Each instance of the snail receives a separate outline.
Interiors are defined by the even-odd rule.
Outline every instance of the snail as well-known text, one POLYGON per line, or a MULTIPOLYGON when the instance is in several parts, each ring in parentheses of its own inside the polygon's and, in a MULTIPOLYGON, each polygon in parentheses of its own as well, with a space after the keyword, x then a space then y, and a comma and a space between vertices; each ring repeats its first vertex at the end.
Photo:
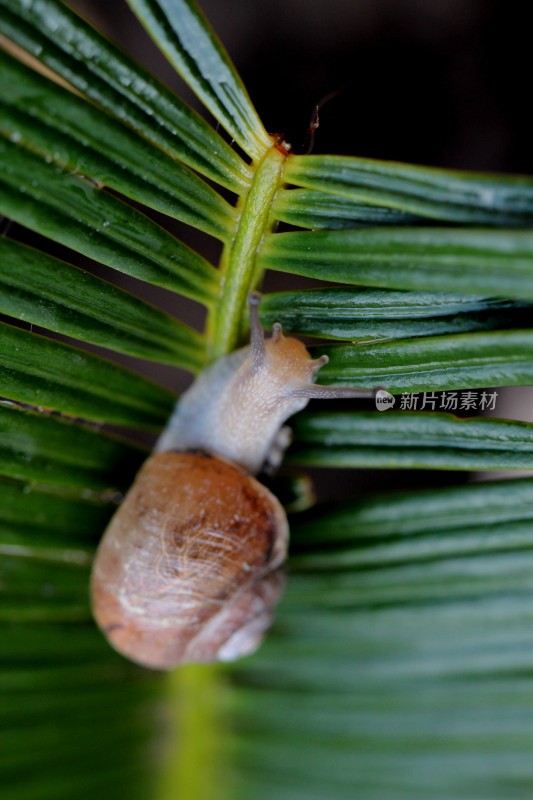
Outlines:
POLYGON ((265 467, 276 467, 289 440, 284 420, 305 407, 311 397, 366 397, 374 395, 372 390, 314 385, 315 374, 328 361, 326 356, 313 360, 301 341, 283 335, 280 323, 274 324, 271 338, 266 340, 258 316, 259 294, 250 296, 251 344, 222 358, 203 371, 178 402, 174 414, 108 526, 96 554, 90 583, 94 618, 113 648, 135 662, 154 669, 171 669, 185 663, 235 660, 256 650, 271 622, 284 585, 283 568, 288 546, 288 519, 278 499, 254 477, 265 467))

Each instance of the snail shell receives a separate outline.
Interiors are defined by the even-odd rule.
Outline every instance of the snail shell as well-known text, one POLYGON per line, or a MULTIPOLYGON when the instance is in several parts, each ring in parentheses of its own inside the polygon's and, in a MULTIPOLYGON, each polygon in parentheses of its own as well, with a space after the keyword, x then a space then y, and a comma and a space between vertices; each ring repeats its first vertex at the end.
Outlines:
POLYGON ((255 479, 233 464, 205 453, 163 452, 151 456, 141 470, 125 501, 115 515, 100 545, 93 570, 92 591, 93 612, 98 623, 115 649, 136 662, 152 668, 168 669, 189 661, 232 660, 255 650, 272 619, 273 610, 283 588, 283 574, 280 568, 286 556, 288 533, 286 516, 278 500, 255 479))

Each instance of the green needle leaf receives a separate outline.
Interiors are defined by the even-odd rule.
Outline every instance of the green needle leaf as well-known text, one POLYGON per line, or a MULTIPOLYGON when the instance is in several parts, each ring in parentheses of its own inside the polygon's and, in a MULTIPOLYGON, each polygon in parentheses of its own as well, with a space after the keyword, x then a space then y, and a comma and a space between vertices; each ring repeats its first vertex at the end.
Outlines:
POLYGON ((149 219, 82 176, 70 173, 23 149, 0 137, 0 211, 20 223, 98 261, 135 277, 173 290, 204 303, 208 302, 216 292, 218 277, 216 270, 204 259, 149 219))
POLYGON ((10 800, 41 800, 45 798, 87 800, 99 793, 103 798, 111 792, 115 800, 142 800, 151 795, 156 779, 156 766, 151 756, 154 727, 161 712, 165 683, 158 674, 150 675, 128 664, 113 653, 89 619, 86 588, 87 568, 54 573, 52 581, 45 576, 51 565, 45 565, 40 574, 34 574, 34 611, 43 594, 66 593, 60 578, 70 579, 70 602, 76 599, 80 613, 84 610, 84 620, 79 624, 25 620, 25 624, 4 624, 2 632, 1 652, 2 716, 3 746, 2 772, 4 788, 9 791, 10 800), (65 769, 65 762, 76 765, 74 770, 65 769), (78 580, 77 595, 71 580, 78 580))
POLYGON ((129 5, 171 63, 214 116, 243 150, 255 160, 259 160, 272 145, 272 141, 266 132, 228 55, 205 18, 192 0, 127 0, 129 5))
MULTIPOLYGON (((329 589, 329 601, 351 609, 387 609, 382 619, 387 627, 405 604, 417 615, 417 606, 428 625, 432 615, 435 623, 440 617, 450 620, 466 611, 465 625, 454 624, 453 645, 473 670, 478 670, 476 648, 465 647, 472 633, 475 619, 486 618, 487 629, 474 635, 479 642, 484 639, 487 647, 503 634, 511 619, 518 621, 520 595, 531 583, 529 569, 533 529, 531 509, 532 482, 529 478, 502 482, 491 482, 422 493, 389 494, 361 501, 325 507, 312 519, 303 514, 301 521, 307 520, 305 535, 297 523, 292 526, 295 552, 295 571, 302 570, 302 580, 295 593, 302 590, 301 603, 313 606, 318 600, 318 593, 326 603, 329 589), (307 592, 314 581, 317 593, 313 599, 307 592)), ((437 668, 445 673, 454 669, 452 648, 444 643, 449 659, 443 658, 437 668)), ((413 668, 427 670, 422 650, 410 656, 413 668)), ((413 633, 408 626, 397 631, 407 645, 413 633)), ((521 618, 524 624, 531 616, 531 609, 523 607, 521 618)), ((396 635, 390 641, 394 650, 400 644, 396 635)), ((491 667, 486 663, 483 668, 487 677, 491 667)), ((425 635, 421 629, 412 642, 425 635)), ((403 657, 398 653, 400 672, 403 657)), ((509 653, 506 663, 515 658, 509 653)))
POLYGON ((296 556, 300 553, 315 554, 327 560, 329 554, 321 549, 330 544, 334 560, 337 545, 350 546, 368 545, 389 542, 393 545, 410 538, 413 548, 417 546, 414 537, 425 535, 428 543, 442 535, 447 538, 457 531, 455 539, 458 550, 463 549, 462 538, 473 532, 472 541, 483 547, 483 531, 501 534, 492 541, 504 544, 507 530, 514 524, 533 524, 533 481, 530 477, 510 480, 494 481, 420 492, 389 493, 315 508, 310 512, 292 518, 291 529, 292 540, 296 556))
POLYGON ((0 475, 64 487, 83 489, 87 492, 114 489, 128 487, 145 456, 145 452, 125 442, 105 436, 100 432, 81 427, 72 422, 29 411, 24 411, 0 405, 0 475))
POLYGON ((529 677, 533 661, 529 641, 533 616, 530 605, 533 532, 533 481, 529 478, 433 491, 383 494, 344 504, 334 503, 291 518, 291 575, 274 630, 257 656, 235 665, 231 696, 232 724, 230 744, 235 760, 231 772, 239 798, 293 797, 295 784, 300 795, 311 799, 365 797, 410 800, 417 796, 471 800, 473 794, 492 800, 523 795, 516 782, 520 774, 527 788, 530 762, 532 704, 529 677))
POLYGON ((33 249, 0 237, 0 312, 56 332, 127 354, 197 370, 204 362, 204 340, 200 334, 162 311, 90 274, 33 249))
POLYGON ((295 441, 287 455, 290 462, 308 466, 479 470, 502 469, 533 469, 533 424, 499 419, 483 418, 461 419, 450 414, 425 412, 383 411, 354 413, 307 413, 296 416, 292 424, 295 441))
POLYGON ((133 129, 175 159, 181 161, 229 189, 240 192, 248 186, 249 168, 211 127, 162 84, 118 49, 66 6, 57 0, 39 0, 29 3, 22 3, 17 0, 0 0, 0 32, 26 50, 129 128, 133 129))
MULTIPOLYGON (((505 176, 445 170, 398 163, 356 158, 324 155, 291 156, 287 159, 284 177, 287 183, 345 197, 356 203, 370 203, 432 218, 472 224, 527 226, 533 222, 533 179, 528 177, 505 176)), ((290 200, 287 195, 285 199, 288 208, 290 200)))
POLYGON ((0 70, 4 83, 0 109, 0 130, 5 137, 39 153, 70 172, 88 176, 141 203, 190 224, 224 240, 230 236, 235 225, 235 210, 208 185, 192 172, 91 104, 11 58, 0 50, 0 70))
MULTIPOLYGON (((70 551, 95 546, 98 541, 114 507, 110 500, 102 498, 101 494, 88 491, 75 492, 69 488, 62 493, 55 487, 1 477, 0 482, 0 552, 15 548, 44 549, 51 554, 56 551, 58 559, 70 557, 62 555, 65 550, 70 551)), ((47 416, 43 424, 52 422, 51 429, 55 420, 47 416)), ((121 479, 121 473, 117 473, 114 480, 121 479)))
POLYGON ((285 331, 311 336, 340 340, 387 338, 400 338, 446 334, 510 327, 525 327, 531 320, 533 306, 507 300, 464 295, 428 292, 408 292, 381 290, 333 288, 291 292, 281 292, 263 295, 260 307, 261 322, 267 329, 277 322, 281 323, 285 331))
POLYGON ((478 229, 407 227, 381 227, 354 230, 275 233, 266 237, 258 258, 261 267, 302 275, 322 280, 402 289, 489 294, 520 299, 533 299, 533 233, 529 231, 497 231, 478 229))
POLYGON ((320 370, 320 382, 366 386, 372 388, 383 386, 395 393, 522 385, 533 384, 533 330, 518 330, 419 338, 400 341, 324 347, 319 349, 330 357, 330 362, 320 370))
POLYGON ((170 415, 174 399, 171 393, 151 382, 123 368, 90 354, 37 335, 6 325, 0 325, 0 349, 1 395, 8 399, 90 420, 144 428, 159 428, 170 415))
POLYGON ((274 219, 294 225, 306 228, 318 229, 322 228, 333 229, 353 228, 361 225, 378 224, 398 224, 415 223, 418 219, 416 215, 397 209, 356 203, 348 198, 323 192, 303 189, 280 189, 277 194, 272 207, 272 215, 274 219))

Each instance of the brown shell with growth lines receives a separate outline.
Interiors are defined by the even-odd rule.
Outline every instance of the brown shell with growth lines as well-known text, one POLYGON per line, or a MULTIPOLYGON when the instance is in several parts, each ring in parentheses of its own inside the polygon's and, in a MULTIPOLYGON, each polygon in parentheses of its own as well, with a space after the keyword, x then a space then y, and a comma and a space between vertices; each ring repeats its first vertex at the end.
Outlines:
POLYGON ((282 565, 286 555, 288 532, 286 516, 278 500, 261 484, 235 465, 203 453, 164 452, 155 454, 148 459, 123 503, 115 515, 100 545, 94 565, 92 581, 93 612, 99 625, 114 648, 132 660, 147 667, 169 669, 184 663, 235 659, 255 650, 272 619, 274 608, 283 587, 282 565))

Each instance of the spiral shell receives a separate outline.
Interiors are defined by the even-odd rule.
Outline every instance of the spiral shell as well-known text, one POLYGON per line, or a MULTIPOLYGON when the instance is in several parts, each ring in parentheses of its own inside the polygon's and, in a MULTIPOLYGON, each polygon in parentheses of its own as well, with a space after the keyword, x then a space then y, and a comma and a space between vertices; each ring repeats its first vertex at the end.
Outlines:
POLYGON ((91 592, 95 619, 114 648, 139 664, 157 669, 169 669, 184 663, 235 659, 255 650, 272 620, 274 608, 283 588, 282 564, 286 556, 288 533, 286 516, 278 500, 254 478, 232 463, 206 453, 166 451, 149 456, 125 499, 113 518, 98 549, 93 569, 91 592))

